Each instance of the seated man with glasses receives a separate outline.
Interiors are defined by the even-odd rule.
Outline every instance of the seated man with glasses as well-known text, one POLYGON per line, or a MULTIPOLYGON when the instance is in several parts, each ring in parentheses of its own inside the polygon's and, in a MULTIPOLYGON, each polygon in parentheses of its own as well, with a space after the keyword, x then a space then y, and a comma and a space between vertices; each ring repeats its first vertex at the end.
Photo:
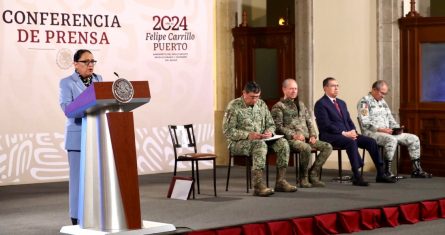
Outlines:
POLYGON ((385 171, 386 175, 393 177, 395 176, 391 171, 391 167, 398 143, 407 147, 412 161, 413 170, 410 176, 414 178, 430 178, 433 176, 426 172, 421 168, 420 161, 420 143, 419 139, 415 134, 403 133, 403 127, 401 133, 395 133, 393 129, 396 128, 400 128, 400 126, 395 120, 384 98, 389 89, 388 84, 383 80, 378 80, 372 85, 372 89, 370 93, 359 100, 357 106, 359 119, 362 124, 363 130, 362 134, 370 137, 376 140, 379 145, 384 147, 385 171))
POLYGON ((289 156, 289 146, 287 141, 283 138, 268 141, 264 140, 273 136, 276 128, 269 110, 265 102, 260 99, 261 89, 257 83, 250 81, 245 86, 241 97, 234 99, 228 104, 223 121, 223 131, 228 143, 229 151, 235 155, 241 155, 252 156, 253 165, 252 170, 254 185, 254 196, 267 196, 272 195, 274 191, 266 186, 263 181, 263 173, 266 162, 266 156, 269 146, 274 150, 277 156, 276 164, 277 166, 277 175, 275 187, 275 191, 279 192, 293 192, 297 191, 296 186, 290 185, 285 179, 289 156))

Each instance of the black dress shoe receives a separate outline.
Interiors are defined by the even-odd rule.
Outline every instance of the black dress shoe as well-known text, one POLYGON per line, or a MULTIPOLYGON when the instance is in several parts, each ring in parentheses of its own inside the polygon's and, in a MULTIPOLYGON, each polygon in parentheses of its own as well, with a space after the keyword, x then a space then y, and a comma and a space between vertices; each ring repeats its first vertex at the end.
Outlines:
POLYGON ((390 177, 385 175, 386 176, 377 176, 376 179, 376 183, 396 183, 397 181, 398 180, 394 177, 390 177))
POLYGON ((361 177, 357 179, 353 179, 352 182, 352 184, 355 186, 369 186, 369 183, 365 181, 364 181, 362 177, 361 177))
POLYGON ((422 170, 414 170, 411 174, 411 178, 432 178, 432 174, 426 172, 422 170))

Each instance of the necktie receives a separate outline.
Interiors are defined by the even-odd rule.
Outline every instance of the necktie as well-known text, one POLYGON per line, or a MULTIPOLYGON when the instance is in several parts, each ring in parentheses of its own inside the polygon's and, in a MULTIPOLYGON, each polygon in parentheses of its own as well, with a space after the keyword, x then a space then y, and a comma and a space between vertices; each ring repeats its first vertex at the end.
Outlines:
POLYGON ((334 99, 333 102, 337 110, 340 115, 341 117, 342 115, 342 114, 338 104, 336 101, 336 99, 334 99))

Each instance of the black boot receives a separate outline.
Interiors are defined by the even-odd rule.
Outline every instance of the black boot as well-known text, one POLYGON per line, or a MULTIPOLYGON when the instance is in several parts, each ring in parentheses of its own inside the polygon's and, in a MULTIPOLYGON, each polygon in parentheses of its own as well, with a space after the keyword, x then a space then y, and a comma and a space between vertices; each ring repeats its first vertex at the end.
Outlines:
POLYGON ((377 176, 376 179, 376 183, 396 183, 397 181, 395 177, 392 177, 384 175, 382 176, 377 176))
POLYGON ((392 173, 391 168, 392 170, 392 160, 385 160, 385 175, 390 177, 394 177, 396 176, 392 173))
POLYGON ((420 163, 420 159, 414 159, 413 161, 412 159, 413 168, 413 172, 411 174, 411 178, 432 178, 432 174, 425 172, 421 167, 420 163))
POLYGON ((73 225, 77 225, 78 223, 78 219, 76 218, 71 218, 72 223, 73 225))
POLYGON ((385 174, 385 172, 382 165, 378 165, 380 166, 377 166, 377 172, 376 183, 396 183, 397 179, 396 181, 395 177, 391 177, 385 174))

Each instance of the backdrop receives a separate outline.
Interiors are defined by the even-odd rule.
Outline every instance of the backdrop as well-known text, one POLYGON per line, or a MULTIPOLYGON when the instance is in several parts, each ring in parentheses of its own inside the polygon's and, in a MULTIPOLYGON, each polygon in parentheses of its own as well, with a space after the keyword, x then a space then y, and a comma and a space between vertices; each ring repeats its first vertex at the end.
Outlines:
MULTIPOLYGON (((195 124, 197 138, 200 144, 200 151, 207 152, 214 150, 213 115, 213 43, 214 1, 202 0, 185 1, 181 0, 114 1, 110 0, 94 1, 30 1, 0 0, 1 17, 0 26, 0 104, 2 108, 0 116, 0 185, 17 184, 67 180, 68 168, 66 153, 63 147, 65 117, 58 103, 59 80, 73 73, 72 57, 76 50, 84 48, 92 51, 96 60, 95 72, 102 75, 105 81, 116 80, 115 71, 121 77, 134 81, 149 81, 152 100, 134 111, 138 168, 139 174, 146 174, 172 171, 174 160, 170 139, 167 128, 167 124, 195 124)), ((180 170, 188 169, 189 165, 180 165, 180 170)))

